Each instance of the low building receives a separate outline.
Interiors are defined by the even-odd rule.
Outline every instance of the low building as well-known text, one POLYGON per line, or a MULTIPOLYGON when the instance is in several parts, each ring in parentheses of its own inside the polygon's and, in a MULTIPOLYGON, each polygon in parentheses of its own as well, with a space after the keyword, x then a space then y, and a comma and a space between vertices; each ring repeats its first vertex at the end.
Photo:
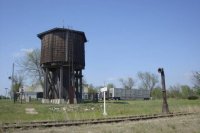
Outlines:
POLYGON ((33 85, 31 86, 23 86, 24 94, 25 97, 29 98, 29 96, 32 100, 33 99, 43 98, 43 90, 41 85, 33 85))

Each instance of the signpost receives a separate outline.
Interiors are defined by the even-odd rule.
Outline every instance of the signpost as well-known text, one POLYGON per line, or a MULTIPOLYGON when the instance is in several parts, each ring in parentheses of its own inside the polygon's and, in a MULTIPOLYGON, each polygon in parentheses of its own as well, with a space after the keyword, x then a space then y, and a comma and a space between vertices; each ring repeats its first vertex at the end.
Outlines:
POLYGON ((100 91, 103 92, 104 98, 104 110, 103 115, 106 116, 107 115, 106 110, 106 104, 105 100, 106 102, 105 94, 107 90, 107 87, 104 87, 103 89, 102 87, 100 91))

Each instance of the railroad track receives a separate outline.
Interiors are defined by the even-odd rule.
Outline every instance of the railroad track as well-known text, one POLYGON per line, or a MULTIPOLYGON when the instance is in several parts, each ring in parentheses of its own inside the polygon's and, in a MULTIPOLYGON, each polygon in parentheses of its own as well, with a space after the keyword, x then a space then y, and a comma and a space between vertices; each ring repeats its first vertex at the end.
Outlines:
POLYGON ((62 121, 46 121, 32 122, 14 123, 2 123, 0 127, 0 129, 4 130, 4 131, 9 129, 12 128, 28 129, 32 128, 45 127, 53 127, 70 126, 75 126, 87 124, 93 124, 110 123, 114 123, 126 121, 134 121, 145 120, 161 118, 169 117, 180 116, 187 115, 196 114, 196 111, 195 113, 191 113, 175 112, 177 113, 159 114, 146 115, 134 116, 118 117, 112 118, 108 118, 96 119, 80 120, 62 121))

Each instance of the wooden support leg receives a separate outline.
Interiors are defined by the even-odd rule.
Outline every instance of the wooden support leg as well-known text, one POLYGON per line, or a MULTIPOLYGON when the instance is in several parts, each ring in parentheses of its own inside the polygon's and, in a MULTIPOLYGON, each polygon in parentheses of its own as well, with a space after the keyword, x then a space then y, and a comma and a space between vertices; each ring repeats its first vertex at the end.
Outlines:
POLYGON ((82 101, 82 76, 83 78, 82 74, 82 70, 80 70, 80 101, 82 101))
POLYGON ((62 99, 63 85, 63 67, 61 65, 60 70, 60 81, 59 94, 59 98, 62 99))

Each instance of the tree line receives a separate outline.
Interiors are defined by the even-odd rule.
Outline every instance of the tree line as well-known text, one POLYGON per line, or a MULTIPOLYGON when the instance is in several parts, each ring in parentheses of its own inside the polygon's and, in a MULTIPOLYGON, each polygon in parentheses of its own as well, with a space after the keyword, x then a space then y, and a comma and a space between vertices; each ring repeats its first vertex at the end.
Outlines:
MULTIPOLYGON (((43 71, 40 65, 40 49, 34 49, 33 51, 26 53, 23 57, 16 61, 16 63, 19 69, 17 74, 15 74, 14 79, 14 84, 12 90, 13 91, 19 91, 19 88, 23 86, 24 84, 24 79, 28 78, 31 79, 31 83, 36 84, 38 84, 44 87, 44 82, 43 71)), ((154 98, 162 98, 162 90, 159 84, 159 79, 158 75, 153 73, 147 72, 138 72, 136 78, 137 79, 135 79, 131 77, 118 79, 124 89, 133 89, 136 85, 136 81, 139 81, 139 85, 138 89, 143 89, 150 90, 150 96, 154 98)), ((186 98, 190 96, 200 96, 200 71, 195 71, 197 72, 194 72, 191 80, 193 81, 193 87, 191 87, 187 85, 178 85, 170 86, 167 90, 167 96, 173 98, 186 98)), ((96 92, 96 90, 101 87, 95 87, 91 84, 88 85, 90 93, 91 92, 96 92)), ((107 84, 108 88, 111 88, 116 86, 112 83, 108 83, 110 84, 107 84)), ((87 84, 85 80, 83 84, 87 84)))

